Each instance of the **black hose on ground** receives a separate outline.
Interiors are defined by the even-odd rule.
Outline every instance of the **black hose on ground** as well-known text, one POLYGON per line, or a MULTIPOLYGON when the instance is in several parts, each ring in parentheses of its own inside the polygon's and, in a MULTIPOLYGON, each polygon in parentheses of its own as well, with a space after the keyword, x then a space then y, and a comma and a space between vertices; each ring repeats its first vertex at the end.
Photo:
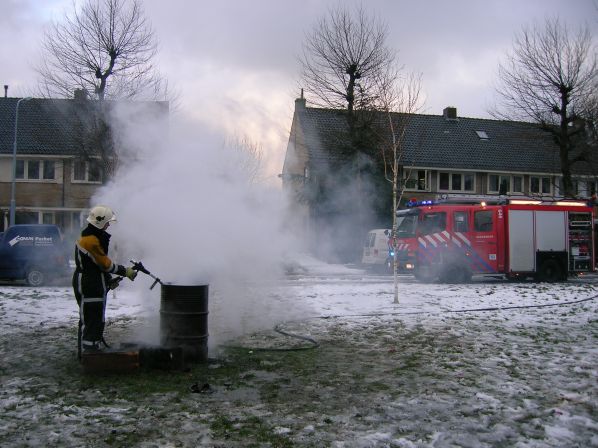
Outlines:
MULTIPOLYGON (((224 345, 225 348, 241 350, 245 350, 253 352, 285 352, 309 350, 320 347, 320 344, 315 339, 305 336, 287 332, 279 328, 283 325, 294 321, 287 321, 278 324, 274 327, 273 331, 282 335, 285 336, 309 342, 312 345, 295 347, 268 348, 256 347, 249 347, 233 345, 224 345)), ((295 322, 303 322, 319 317, 313 317, 311 318, 303 319, 295 322)))

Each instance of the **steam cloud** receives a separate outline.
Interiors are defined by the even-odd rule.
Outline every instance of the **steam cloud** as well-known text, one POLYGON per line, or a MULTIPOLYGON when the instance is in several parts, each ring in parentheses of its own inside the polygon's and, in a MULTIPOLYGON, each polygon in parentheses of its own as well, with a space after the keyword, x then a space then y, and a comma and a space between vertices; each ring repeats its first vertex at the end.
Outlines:
MULTIPOLYGON (((288 253, 297 249, 297 244, 282 223, 285 207, 282 191, 274 187, 251 182, 244 153, 223 145, 224 137, 181 119, 167 124, 165 114, 148 115, 146 111, 133 106, 115 110, 113 119, 119 148, 124 148, 114 180, 99 191, 93 200, 95 204, 111 205, 119 221, 108 230, 112 234, 111 253, 120 264, 128 264, 128 258, 139 258, 152 273, 168 283, 183 285, 210 284, 209 312, 210 347, 242 332, 266 328, 303 313, 301 309, 289 310, 288 303, 280 304, 266 288, 282 276, 283 260, 288 253)), ((149 292, 150 279, 140 274, 132 286, 138 291, 140 301, 155 312, 159 307, 159 286, 149 292)), ((158 335, 155 324, 154 329, 144 336, 156 344, 158 335)))

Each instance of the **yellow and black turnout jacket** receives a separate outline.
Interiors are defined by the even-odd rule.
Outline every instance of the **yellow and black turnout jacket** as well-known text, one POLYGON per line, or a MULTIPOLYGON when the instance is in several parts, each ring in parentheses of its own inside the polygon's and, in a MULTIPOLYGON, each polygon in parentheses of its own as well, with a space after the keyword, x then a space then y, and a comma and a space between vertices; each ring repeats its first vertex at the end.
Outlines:
POLYGON ((107 232, 90 224, 82 231, 80 239, 77 242, 75 248, 75 257, 76 269, 73 276, 73 286, 76 292, 80 294, 79 301, 81 297, 103 297, 107 294, 111 274, 126 276, 126 267, 116 264, 108 257, 108 252, 110 236, 107 232))

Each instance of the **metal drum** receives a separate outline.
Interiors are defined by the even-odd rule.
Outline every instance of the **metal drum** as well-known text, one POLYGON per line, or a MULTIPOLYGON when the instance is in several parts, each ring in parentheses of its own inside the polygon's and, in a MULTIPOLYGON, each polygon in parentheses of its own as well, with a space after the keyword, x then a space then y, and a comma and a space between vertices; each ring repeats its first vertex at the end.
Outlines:
POLYGON ((161 345, 165 347, 182 347, 185 362, 207 362, 208 356, 208 285, 182 285, 162 284, 161 291, 160 325, 161 345))

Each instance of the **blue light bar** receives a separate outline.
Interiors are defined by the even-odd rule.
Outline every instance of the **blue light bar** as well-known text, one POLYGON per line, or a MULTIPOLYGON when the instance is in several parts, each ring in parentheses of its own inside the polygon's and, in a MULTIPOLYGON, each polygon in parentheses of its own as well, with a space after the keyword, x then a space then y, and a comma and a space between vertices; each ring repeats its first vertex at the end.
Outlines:
POLYGON ((419 201, 415 200, 411 200, 406 203, 406 207, 414 207, 430 205, 434 205, 436 201, 432 200, 425 200, 419 201))

